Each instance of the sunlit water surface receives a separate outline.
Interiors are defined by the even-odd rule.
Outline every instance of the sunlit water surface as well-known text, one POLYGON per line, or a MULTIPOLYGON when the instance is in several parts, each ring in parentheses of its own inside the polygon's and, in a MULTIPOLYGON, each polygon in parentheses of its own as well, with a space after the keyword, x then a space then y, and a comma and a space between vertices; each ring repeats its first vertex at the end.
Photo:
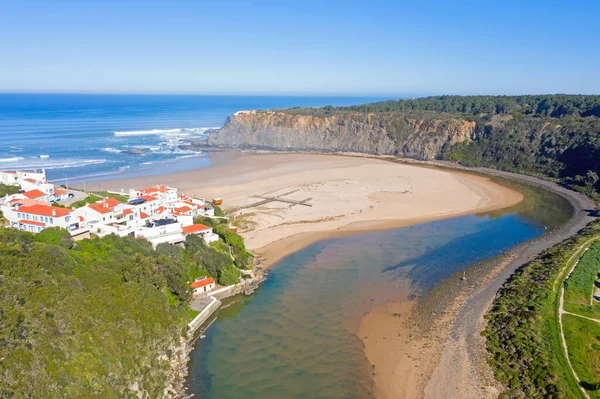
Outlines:
POLYGON ((227 301, 225 307, 217 313, 217 319, 205 333, 205 338, 198 340, 190 364, 189 389, 196 397, 221 399, 280 398, 364 398, 370 396, 371 372, 360 340, 356 335, 361 317, 373 306, 390 301, 406 300, 410 295, 423 294, 452 274, 471 264, 496 255, 520 243, 544 233, 543 223, 528 215, 527 219, 514 211, 503 215, 487 216, 468 216, 391 230, 365 233, 318 242, 283 259, 273 266, 269 278, 252 297, 240 297, 227 301))

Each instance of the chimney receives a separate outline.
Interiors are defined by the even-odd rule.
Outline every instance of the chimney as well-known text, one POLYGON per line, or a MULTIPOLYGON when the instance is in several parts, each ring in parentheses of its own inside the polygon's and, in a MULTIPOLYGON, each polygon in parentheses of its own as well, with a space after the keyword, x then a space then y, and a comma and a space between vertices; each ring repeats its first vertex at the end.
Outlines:
POLYGON ((52 213, 53 214, 51 215, 56 216, 56 208, 55 210, 53 206, 52 213))

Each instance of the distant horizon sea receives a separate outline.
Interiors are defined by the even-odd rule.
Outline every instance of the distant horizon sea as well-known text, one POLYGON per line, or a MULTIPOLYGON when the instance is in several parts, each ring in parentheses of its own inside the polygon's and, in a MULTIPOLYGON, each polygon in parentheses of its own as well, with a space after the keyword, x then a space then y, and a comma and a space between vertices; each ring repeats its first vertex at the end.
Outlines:
POLYGON ((211 162, 206 154, 182 150, 178 147, 193 140, 206 137, 205 130, 222 127, 227 117, 240 110, 300 107, 340 106, 366 103, 386 99, 382 97, 260 96, 155 95, 50 94, 0 94, 0 170, 31 169, 45 169, 49 180, 59 184, 68 184, 113 179, 157 175, 211 166, 211 162))

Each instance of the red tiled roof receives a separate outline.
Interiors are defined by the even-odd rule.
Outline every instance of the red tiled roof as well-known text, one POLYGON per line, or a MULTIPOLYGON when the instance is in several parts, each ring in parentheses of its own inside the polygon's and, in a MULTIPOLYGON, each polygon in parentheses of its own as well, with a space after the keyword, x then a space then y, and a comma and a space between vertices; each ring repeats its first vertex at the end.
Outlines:
POLYGON ((138 191, 142 192, 144 194, 149 194, 159 192, 167 192, 173 190, 173 188, 163 185, 159 185, 161 186, 150 187, 152 188, 145 188, 138 191))
POLYGON ((165 211, 165 207, 161 206, 159 207, 154 211, 157 213, 163 213, 165 211))
POLYGON ((194 225, 186 226, 182 228, 183 234, 187 234, 199 232, 206 231, 210 229, 210 228, 211 227, 200 224, 192 224, 194 225))
POLYGON ((183 207, 175 208, 174 207, 174 211, 177 213, 183 213, 188 212, 192 210, 190 207, 186 206, 181 206, 183 207))
POLYGON ((133 213, 133 210, 129 208, 127 210, 126 208, 123 212, 124 215, 129 215, 133 213))
POLYGON ((25 178, 27 179, 23 179, 26 181, 32 183, 36 183, 36 180, 31 178, 25 178))
POLYGON ((114 198, 109 197, 101 201, 104 203, 108 206, 108 207, 113 208, 121 204, 121 202, 114 198))
POLYGON ((56 195, 60 195, 67 194, 67 191, 59 189, 54 189, 54 194, 56 195))
POLYGON ((84 220, 85 220, 83 216, 80 216, 78 217, 80 222, 84 222, 84 220))
POLYGON ((16 174, 16 171, 3 171, 2 173, 12 174, 16 174))
POLYGON ((88 205, 89 208, 99 213, 104 214, 111 212, 112 210, 111 208, 104 206, 104 204, 100 202, 99 203, 95 203, 91 204, 88 205))
POLYGON ((18 212, 47 216, 61 217, 69 215, 73 211, 70 209, 62 208, 46 205, 31 205, 29 206, 22 206, 18 208, 18 212))
POLYGON ((37 189, 35 189, 23 193, 23 195, 30 199, 33 199, 41 197, 46 195, 45 193, 37 189))
POLYGON ((147 195, 143 195, 138 198, 140 198, 146 200, 148 202, 154 201, 158 199, 152 196, 147 195))
POLYGON ((211 277, 209 278, 208 278, 193 282, 190 286, 190 287, 194 289, 199 288, 206 286, 210 284, 214 284, 215 282, 213 278, 211 277))
POLYGON ((149 215, 143 212, 140 212, 140 218, 143 219, 149 218, 149 215))
POLYGON ((38 226, 45 227, 45 223, 41 222, 34 221, 30 220, 19 220, 19 223, 22 224, 26 224, 38 226))

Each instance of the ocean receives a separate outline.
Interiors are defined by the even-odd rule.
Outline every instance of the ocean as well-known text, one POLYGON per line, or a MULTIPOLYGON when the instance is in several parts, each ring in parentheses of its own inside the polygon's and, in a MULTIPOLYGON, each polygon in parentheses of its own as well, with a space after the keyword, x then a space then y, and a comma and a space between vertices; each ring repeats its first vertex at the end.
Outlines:
POLYGON ((228 116, 240 110, 295 107, 338 106, 366 103, 383 99, 368 97, 244 96, 123 95, 29 94, 0 94, 0 170, 29 169, 45 169, 49 180, 61 184, 69 184, 112 179, 156 175, 211 166, 211 162, 206 154, 182 150, 180 146, 193 140, 206 137, 206 130, 221 127, 228 116))

